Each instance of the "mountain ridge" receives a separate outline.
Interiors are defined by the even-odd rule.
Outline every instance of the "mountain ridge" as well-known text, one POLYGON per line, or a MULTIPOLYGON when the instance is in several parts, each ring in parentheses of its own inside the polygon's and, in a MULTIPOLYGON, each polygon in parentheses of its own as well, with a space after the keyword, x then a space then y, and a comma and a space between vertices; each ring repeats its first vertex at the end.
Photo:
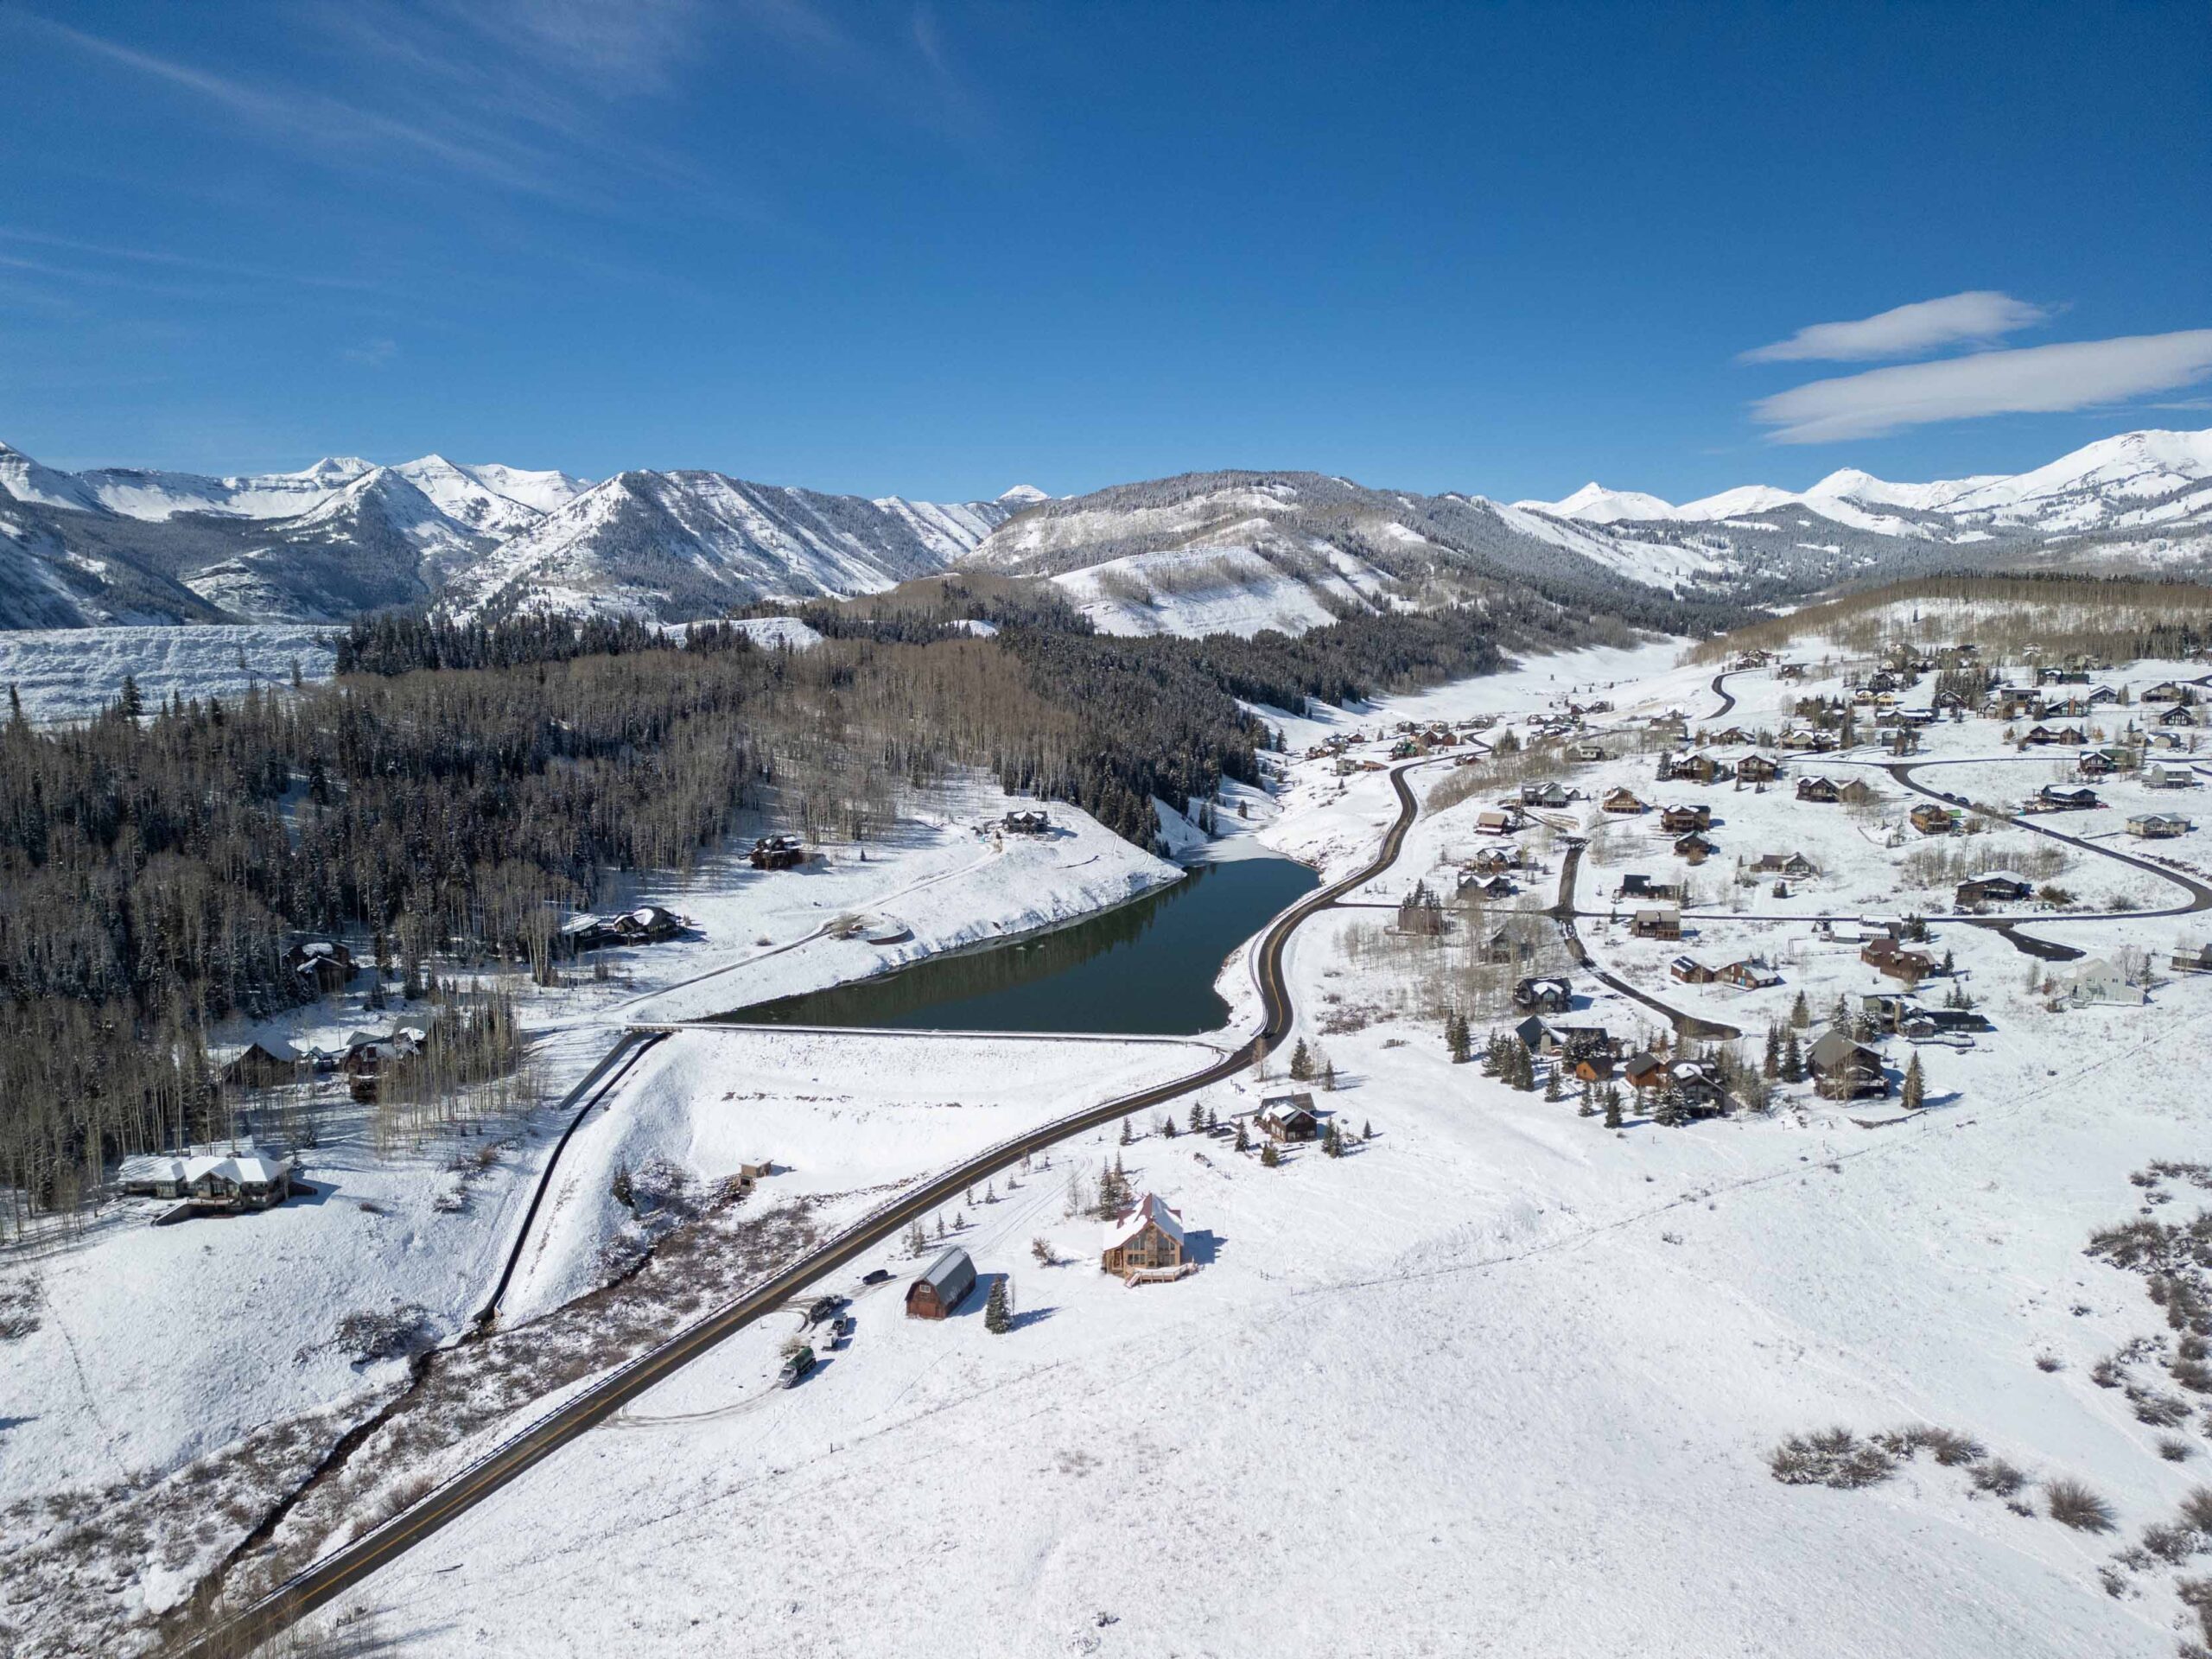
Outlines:
POLYGON ((1955 568, 2081 567, 2196 573, 2212 566, 2212 433, 2141 429, 2099 440, 2024 473, 1900 484, 1845 467, 1800 492, 1750 484, 1681 504, 1592 482, 1557 502, 1378 488, 1319 472, 1248 470, 1186 474, 1058 498, 1021 484, 986 502, 943 503, 822 493, 699 469, 631 469, 601 480, 429 454, 391 465, 334 455, 296 472, 221 476, 108 467, 70 474, 0 443, 0 627, 86 626, 106 622, 340 621, 362 610, 427 604, 466 617, 542 607, 683 621, 755 602, 849 596, 966 567, 1048 580, 1114 632, 1298 630, 1348 613, 1471 601, 1529 583, 1636 604, 1638 594, 1753 604, 1792 601, 1840 582, 1955 568))

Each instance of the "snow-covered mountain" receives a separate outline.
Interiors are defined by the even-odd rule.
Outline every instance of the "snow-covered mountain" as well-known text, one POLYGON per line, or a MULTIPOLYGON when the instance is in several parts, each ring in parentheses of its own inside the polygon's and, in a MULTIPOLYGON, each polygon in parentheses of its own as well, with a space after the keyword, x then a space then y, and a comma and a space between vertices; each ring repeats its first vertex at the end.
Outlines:
POLYGON ((299 472, 225 478, 124 468, 65 473, 0 445, 0 626, 63 626, 114 622, 339 620, 365 609, 442 600, 467 613, 549 603, 575 609, 620 609, 671 620, 712 613, 755 599, 874 591, 950 567, 1009 513, 1042 493, 1017 487, 1001 501, 953 505, 849 497, 742 482, 710 473, 626 473, 598 486, 560 472, 454 462, 435 454, 387 467, 358 458, 328 458, 299 472))
POLYGON ((2099 531, 2212 525, 2212 433, 2144 430, 2095 442, 2031 472, 1908 484, 1890 483, 1858 469, 1838 470, 1802 493, 1750 485, 1674 506, 1658 496, 1608 489, 1592 481, 1557 503, 1526 500, 1515 505, 1554 518, 1606 524, 1625 522, 1725 523, 1797 507, 1846 525, 1887 534, 1937 539, 1998 527, 2050 536, 2075 536, 2099 531))
POLYGON ((1556 603, 1598 594, 1617 608, 1662 594, 1758 603, 1796 599, 1839 582, 1942 569, 2044 567, 2195 571, 2212 568, 2212 432, 2138 431, 2105 439, 2024 474, 1900 484, 1846 468, 1800 492, 1751 484, 1682 504, 1592 483, 1561 500, 1503 503, 1473 494, 1395 492, 1315 473, 1220 472, 1134 483, 1064 499, 1019 485, 993 500, 950 505, 823 493, 696 471, 630 471, 596 484, 563 474, 425 457, 391 466, 335 456, 297 472, 226 477, 118 468, 67 473, 0 444, 0 626, 67 626, 107 621, 335 621, 365 608, 429 602, 478 616, 543 605, 685 620, 755 600, 865 593, 963 564, 1054 579, 1105 628, 1130 632, 1306 628, 1337 614, 1541 590, 1556 603))
POLYGON ((835 495, 742 481, 715 473, 632 471, 591 487, 474 563, 454 570, 445 588, 445 603, 458 613, 480 614, 548 603, 564 609, 630 612, 671 620, 708 615, 758 599, 874 592, 943 570, 973 550, 1013 509, 996 501, 953 505, 835 495))

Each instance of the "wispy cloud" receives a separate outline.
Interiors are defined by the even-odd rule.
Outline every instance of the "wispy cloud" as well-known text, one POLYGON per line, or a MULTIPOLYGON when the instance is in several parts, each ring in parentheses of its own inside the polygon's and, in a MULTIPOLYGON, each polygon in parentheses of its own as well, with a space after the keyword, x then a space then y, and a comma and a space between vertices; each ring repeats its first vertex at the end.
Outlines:
POLYGON ((85 52, 194 94, 270 132, 311 143, 321 150, 374 155, 397 150, 509 188, 551 195, 562 194, 543 167, 543 156, 511 139, 450 126, 442 130, 351 104, 327 95, 283 86, 245 81, 145 52, 43 18, 37 25, 85 52))
POLYGON ((1866 361, 1916 357, 1959 343, 1993 342, 2012 333, 2044 323, 2054 314, 2051 308, 2021 301, 1994 290, 1974 290, 1901 306, 1861 320, 1811 324, 1786 339, 1742 353, 1738 360, 1748 362, 1809 360, 1866 361))
POLYGON ((2006 413, 2061 412, 2114 404, 2195 384, 2212 375, 2212 328, 1980 353, 1935 362, 1896 365, 1805 385, 1759 400, 1751 408, 1758 422, 1779 429, 1771 435, 1777 442, 1809 443, 1876 436, 1911 426, 2006 413))
POLYGON ((211 259, 166 251, 92 241, 0 225, 0 243, 13 242, 109 259, 239 278, 259 285, 273 280, 316 288, 373 292, 379 285, 364 279, 291 271, 258 264, 250 265, 211 259))

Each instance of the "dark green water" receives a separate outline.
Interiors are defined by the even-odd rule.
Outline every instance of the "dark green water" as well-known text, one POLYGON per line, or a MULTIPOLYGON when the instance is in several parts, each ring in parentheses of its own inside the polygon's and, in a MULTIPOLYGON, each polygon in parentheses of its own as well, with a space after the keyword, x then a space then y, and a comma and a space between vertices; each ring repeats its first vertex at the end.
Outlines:
POLYGON ((1228 1007, 1211 988, 1224 961, 1283 909, 1319 886, 1318 874, 1302 864, 1279 858, 1251 858, 1196 866, 1174 886, 1063 929, 982 950, 932 958, 889 976, 753 1006, 725 1017, 734 1022, 982 1030, 1188 1035, 1216 1029, 1228 1019, 1228 1007))

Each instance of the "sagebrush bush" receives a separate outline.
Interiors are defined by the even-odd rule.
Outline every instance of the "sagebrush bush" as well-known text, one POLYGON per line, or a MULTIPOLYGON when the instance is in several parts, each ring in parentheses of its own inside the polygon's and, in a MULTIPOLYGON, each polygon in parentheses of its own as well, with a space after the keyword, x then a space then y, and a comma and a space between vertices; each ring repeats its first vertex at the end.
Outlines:
POLYGON ((2111 1531, 2115 1524, 2114 1512, 2108 1503, 2085 1484, 2070 1478, 2058 1477, 2044 1482, 2046 1512, 2054 1519, 2075 1529, 2097 1533, 2111 1531))

